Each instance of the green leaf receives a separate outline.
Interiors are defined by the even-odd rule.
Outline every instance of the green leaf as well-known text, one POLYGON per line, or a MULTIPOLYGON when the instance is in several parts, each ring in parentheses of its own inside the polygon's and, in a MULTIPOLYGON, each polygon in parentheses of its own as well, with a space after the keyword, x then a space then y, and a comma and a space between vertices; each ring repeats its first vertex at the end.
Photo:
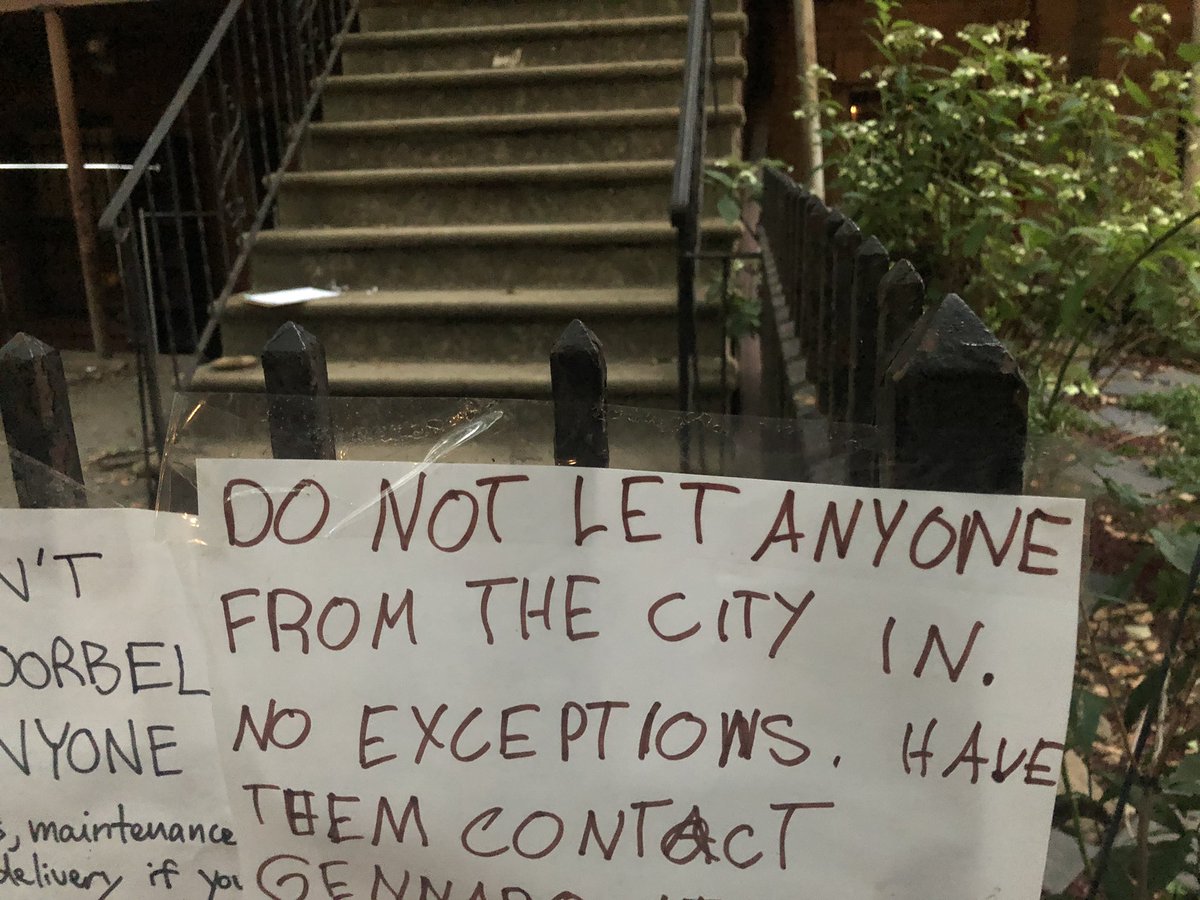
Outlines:
POLYGON ((1079 236, 1087 238, 1097 244, 1106 244, 1111 240, 1111 236, 1108 232, 1101 228, 1090 226, 1078 226, 1071 229, 1069 233, 1072 236, 1079 236))
POLYGON ((1018 225, 1021 238, 1030 249, 1038 249, 1046 247, 1053 237, 1051 232, 1036 222, 1025 218, 1018 225))
POLYGON ((1177 150, 1173 142, 1169 145, 1165 145, 1161 142, 1153 142, 1148 144, 1148 150, 1155 162, 1162 171, 1169 172, 1173 170, 1176 165, 1176 158, 1177 150))
POLYGON ((1068 287, 1063 297, 1060 311, 1063 330, 1071 330, 1077 322, 1082 311, 1083 299, 1087 292, 1089 285, 1085 279, 1079 277, 1068 287))
POLYGON ((1072 717, 1068 731, 1068 745, 1083 757, 1090 752, 1098 729, 1100 718, 1109 702, 1107 698, 1101 697, 1085 690, 1078 690, 1072 700, 1072 717))
POLYGON ((719 183, 732 191, 735 187, 735 183, 733 178, 721 170, 715 169, 708 169, 705 176, 710 180, 719 183))
POLYGON ((1152 499, 1141 494, 1131 487, 1121 482, 1116 481, 1106 476, 1100 475, 1104 487, 1109 496, 1117 503, 1124 508, 1133 511, 1144 511, 1152 499))
POLYGON ((1134 101, 1144 108, 1148 109, 1152 107, 1152 102, 1143 89, 1126 74, 1123 78, 1124 86, 1134 101))
POLYGON ((736 199, 728 195, 720 197, 717 205, 717 209, 720 216, 728 223, 732 224, 739 221, 741 214, 741 206, 736 199))
POLYGON ((1134 892, 1134 884, 1132 872, 1134 863, 1134 847, 1130 846, 1113 848, 1109 858, 1109 865, 1103 881, 1103 896, 1108 900, 1133 900, 1137 896, 1134 892))
POLYGON ((1155 684, 1159 679, 1152 674, 1146 677, 1130 692, 1123 717, 1126 728, 1132 728, 1135 723, 1146 709, 1151 699, 1155 684))
POLYGON ((1185 533, 1164 528, 1156 528, 1151 530, 1150 534, 1156 546, 1169 564, 1181 572, 1189 574, 1197 553, 1200 548, 1200 534, 1190 533, 1185 533))
POLYGON ((976 256, 991 230, 991 222, 985 218, 979 218, 970 228, 964 240, 963 249, 964 254, 968 257, 976 256))
POLYGON ((1190 835, 1185 836, 1173 841, 1159 841, 1151 844, 1148 871, 1148 882, 1146 886, 1152 893, 1163 889, 1179 875, 1187 872, 1187 861, 1190 854, 1192 841, 1190 835))
POLYGON ((1178 48, 1178 54, 1182 60, 1193 65, 1200 64, 1200 44, 1196 43, 1181 43, 1178 48))
POLYGON ((1170 774, 1164 782, 1163 787, 1169 793, 1193 797, 1200 797, 1200 754, 1189 754, 1184 757, 1170 774))
POLYGON ((1174 802, 1177 798, 1164 793, 1156 796, 1152 811, 1152 820, 1177 835, 1184 835, 1191 830, 1185 821, 1181 818, 1179 809, 1174 802))

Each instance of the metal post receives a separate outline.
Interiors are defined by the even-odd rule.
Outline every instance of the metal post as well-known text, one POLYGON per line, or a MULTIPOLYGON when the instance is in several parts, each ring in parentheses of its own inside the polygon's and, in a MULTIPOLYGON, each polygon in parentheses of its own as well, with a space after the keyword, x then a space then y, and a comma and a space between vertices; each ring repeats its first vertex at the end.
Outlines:
POLYGON ((829 211, 823 202, 814 195, 810 195, 804 204, 802 229, 804 233, 800 270, 799 301, 802 311, 797 320, 800 325, 801 344, 809 365, 809 379, 813 380, 811 372, 817 368, 815 362, 818 346, 818 336, 820 325, 820 296, 824 263, 824 224, 829 211))
POLYGON ((70 64, 69 51, 62 19, 57 9, 43 9, 65 161, 67 165, 70 196, 77 237, 85 296, 94 349, 99 354, 106 357, 110 355, 102 306, 97 253, 97 237, 95 224, 91 218, 92 205, 87 177, 70 64))
POLYGON ((555 423, 555 461, 557 465, 604 467, 609 466, 609 448, 607 428, 607 371, 603 348, 599 339, 577 318, 569 325, 553 347, 550 356, 555 423))
POLYGON ((881 379, 906 338, 922 315, 925 299, 925 286, 923 280, 909 261, 902 259, 893 266, 880 283, 878 291, 877 310, 878 320, 876 340, 876 382, 881 379))
POLYGON ((852 220, 846 220, 833 237, 833 279, 832 298, 829 310, 827 355, 822 360, 825 367, 825 378, 828 384, 828 415, 831 428, 845 420, 848 401, 850 359, 851 353, 851 323, 856 256, 864 240, 860 230, 852 220))
POLYGON ((985 493, 1017 494, 1022 491, 1027 433, 1028 388, 1013 357, 965 303, 953 293, 920 320, 891 363, 881 383, 877 419, 882 439, 881 482, 883 487, 985 493))
POLYGON ((325 352, 320 342, 304 328, 292 322, 288 322, 280 327, 264 348, 262 359, 266 391, 270 398, 268 416, 273 456, 277 459, 337 459, 329 397, 329 389, 325 352))
POLYGON ((874 424, 876 388, 878 382, 877 361, 879 355, 877 345, 879 325, 879 285, 889 270, 889 257, 886 249, 878 239, 873 236, 864 241, 855 258, 854 285, 850 313, 848 400, 846 406, 847 421, 864 425, 874 424))
POLYGON ((18 500, 21 508, 81 508, 87 505, 82 472, 61 356, 58 351, 29 335, 19 332, 0 351, 0 408, 18 500))
POLYGON ((816 341, 814 347, 813 362, 808 371, 809 378, 817 388, 818 409, 823 413, 828 413, 830 409, 829 359, 831 354, 836 252, 834 238, 837 232, 847 220, 838 209, 828 209, 818 234, 818 284, 816 320, 816 341))

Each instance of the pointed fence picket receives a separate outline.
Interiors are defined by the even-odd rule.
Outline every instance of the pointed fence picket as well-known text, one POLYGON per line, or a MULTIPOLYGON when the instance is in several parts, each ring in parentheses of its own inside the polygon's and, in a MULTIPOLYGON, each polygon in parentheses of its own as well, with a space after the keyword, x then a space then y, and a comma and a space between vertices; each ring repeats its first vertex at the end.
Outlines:
POLYGON ((908 260, 891 262, 886 248, 837 209, 831 209, 780 171, 768 169, 765 177, 760 239, 764 254, 762 346, 765 414, 780 417, 822 418, 833 432, 867 435, 849 458, 848 482, 860 485, 989 493, 1020 493, 1023 487, 1027 431, 1028 387, 1010 353, 960 298, 952 293, 926 309, 924 284, 908 260))

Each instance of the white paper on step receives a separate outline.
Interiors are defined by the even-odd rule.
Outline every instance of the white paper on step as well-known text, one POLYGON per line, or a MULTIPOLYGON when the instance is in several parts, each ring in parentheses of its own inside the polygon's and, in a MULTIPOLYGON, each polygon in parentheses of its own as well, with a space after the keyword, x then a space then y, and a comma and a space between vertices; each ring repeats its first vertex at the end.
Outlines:
POLYGON ((278 307, 299 304, 315 300, 335 298, 341 296, 340 292, 309 287, 296 288, 266 292, 245 294, 245 299, 252 304, 269 307, 278 307))

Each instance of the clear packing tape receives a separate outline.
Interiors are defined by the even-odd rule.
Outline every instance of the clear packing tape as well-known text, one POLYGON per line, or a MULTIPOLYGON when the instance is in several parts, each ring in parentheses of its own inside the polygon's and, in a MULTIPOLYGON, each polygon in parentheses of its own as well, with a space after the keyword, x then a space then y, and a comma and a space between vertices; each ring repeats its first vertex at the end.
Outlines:
MULTIPOLYGON (((610 406, 607 415, 611 468, 842 485, 855 484, 849 474, 853 455, 877 453, 881 440, 874 427, 839 426, 831 431, 823 418, 780 419, 610 406), (687 452, 681 454, 681 435, 685 436, 687 452)), ((554 405, 549 402, 503 399, 389 398, 330 398, 329 402, 338 459, 408 463, 396 478, 415 478, 424 465, 439 463, 484 463, 554 466, 554 405)), ((160 512, 196 514, 196 460, 205 458, 270 459, 269 394, 181 394, 176 397, 163 459, 157 507, 160 512)), ((1028 440, 1025 464, 1026 494, 1091 499, 1105 492, 1100 472, 1107 459, 1101 451, 1070 438, 1035 435, 1028 440)), ((979 457, 979 441, 963 435, 963 446, 953 450, 968 460, 979 457)), ((167 540, 189 532, 199 541, 199 528, 183 530, 168 525, 158 531, 167 540)), ((1085 585, 1089 584, 1090 558, 1085 546, 1085 585)), ((378 496, 362 498, 373 509, 378 496)), ((266 486, 286 490, 290 485, 266 486)))
POLYGON ((5 448, 3 456, 10 464, 0 466, 0 508, 10 509, 19 507, 14 470, 22 472, 26 477, 35 476, 46 489, 47 506, 66 508, 81 505, 78 501, 82 496, 82 505, 92 509, 125 508, 130 506, 129 502, 106 488, 86 484, 81 487, 78 483, 35 459, 10 448, 5 448))
MULTIPOLYGON (((611 468, 831 484, 852 484, 850 460, 855 454, 876 454, 880 441, 876 428, 844 425, 831 430, 822 418, 776 419, 610 406, 607 417, 611 468), (681 453, 681 435, 688 449, 681 453)), ((330 398, 338 459, 434 464, 441 463, 554 464, 554 405, 549 402, 500 399, 391 398, 330 398)), ((162 512, 196 514, 196 460, 204 458, 271 459, 268 413, 273 397, 261 394, 177 394, 164 450, 157 509, 162 512)), ((1105 492, 1101 476, 1108 460, 1102 451, 1065 436, 1032 436, 1028 443, 1025 465, 1027 494, 1091 499, 1105 492)), ((50 484, 64 507, 79 490, 73 481, 32 459, 15 454, 24 471, 38 471, 50 484)), ((103 487, 84 486, 83 497, 91 509, 128 506, 103 487)), ((0 470, 0 507, 11 508, 18 505, 10 467, 0 470)), ((965 443, 954 451, 969 460, 979 454, 978 441, 965 443)))
MULTIPOLYGON (((609 406, 607 418, 611 468, 845 485, 856 483, 849 474, 853 455, 877 453, 880 435, 874 427, 839 425, 831 430, 821 418, 775 419, 609 406)), ((518 400, 418 398, 330 398, 338 459, 424 463, 489 463, 523 465, 554 465, 554 405, 548 402, 518 400)), ((267 414, 273 398, 260 394, 180 394, 176 399, 164 454, 157 508, 162 512, 196 512, 196 460, 204 458, 270 459, 272 454, 267 414)), ((1032 437, 1025 457, 1027 494, 1090 498, 1104 491, 1095 469, 1106 461, 1101 453, 1060 437, 1032 437)), ((978 440, 954 450, 967 460, 979 456, 978 440)))

